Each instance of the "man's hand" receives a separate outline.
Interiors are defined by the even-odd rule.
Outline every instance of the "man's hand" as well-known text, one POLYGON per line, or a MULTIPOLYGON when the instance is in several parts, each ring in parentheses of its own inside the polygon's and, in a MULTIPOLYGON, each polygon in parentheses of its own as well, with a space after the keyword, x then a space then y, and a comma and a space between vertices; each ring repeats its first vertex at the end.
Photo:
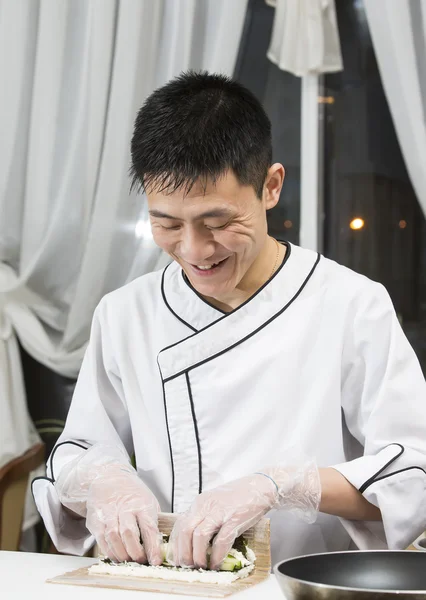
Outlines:
POLYGON ((90 485, 86 505, 87 510, 86 523, 87 527, 95 537, 103 554, 115 561, 128 561, 132 560, 141 563, 148 562, 153 565, 160 565, 163 561, 160 548, 161 538, 158 528, 158 515, 160 508, 157 500, 150 490, 139 478, 134 470, 117 464, 113 464, 104 469, 102 474, 94 479, 90 485))
POLYGON ((167 559, 171 564, 190 567, 218 569, 231 548, 236 538, 254 525, 272 508, 282 508, 292 511, 307 522, 314 522, 319 508, 321 493, 319 472, 314 461, 309 461, 299 466, 290 468, 278 467, 267 468, 258 473, 242 478, 201 494, 195 500, 188 512, 180 517, 176 522, 170 538, 167 559), (207 549, 214 535, 209 565, 207 557, 207 549))
POLYGON ((187 513, 179 518, 176 522, 170 538, 167 560, 173 564, 199 568, 207 568, 207 550, 212 537, 216 534, 212 547, 209 568, 217 570, 234 543, 235 538, 252 526, 274 505, 277 499, 277 489, 273 482, 265 476, 256 474, 251 476, 245 477, 201 494, 196 499, 187 513))
POLYGON ((162 564, 162 555, 160 550, 161 536, 158 530, 158 520, 159 504, 155 497, 145 484, 140 480, 135 469, 127 461, 128 457, 124 450, 119 447, 99 443, 94 445, 63 465, 55 482, 55 488, 62 505, 73 518, 86 518, 86 526, 95 537, 103 554, 115 561, 131 560, 142 563, 148 561, 154 565, 162 564))

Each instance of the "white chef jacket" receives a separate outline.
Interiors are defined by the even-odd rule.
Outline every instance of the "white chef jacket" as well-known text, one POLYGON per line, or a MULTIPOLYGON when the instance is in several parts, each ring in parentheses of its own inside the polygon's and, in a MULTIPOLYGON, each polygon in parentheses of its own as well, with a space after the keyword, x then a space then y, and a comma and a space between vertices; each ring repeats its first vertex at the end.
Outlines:
POLYGON ((184 512, 199 493, 268 466, 290 464, 297 448, 303 456, 314 457, 320 467, 334 466, 383 514, 383 523, 346 521, 321 513, 315 524, 307 524, 284 510, 271 511, 271 545, 273 562, 299 554, 347 549, 352 539, 359 548, 403 548, 426 528, 426 386, 418 360, 401 329, 385 287, 311 251, 287 243, 286 259, 274 276, 247 301, 230 313, 223 313, 196 294, 177 263, 141 277, 104 297, 94 315, 91 335, 64 431, 47 462, 47 477, 33 481, 35 501, 57 550, 78 555, 87 551, 94 541, 83 523, 71 519, 62 509, 54 484, 62 466, 96 443, 108 444, 135 456, 138 474, 156 496, 164 512, 184 512))

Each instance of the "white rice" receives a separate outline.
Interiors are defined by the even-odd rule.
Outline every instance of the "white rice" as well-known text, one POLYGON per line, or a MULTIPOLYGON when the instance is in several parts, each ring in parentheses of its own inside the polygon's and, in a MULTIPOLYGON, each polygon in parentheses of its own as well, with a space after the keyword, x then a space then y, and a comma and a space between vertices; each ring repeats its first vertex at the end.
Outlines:
POLYGON ((143 565, 134 562, 130 562, 123 564, 119 564, 99 562, 89 568, 89 574, 105 574, 118 576, 162 579, 163 580, 168 580, 190 582, 198 582, 220 584, 230 584, 238 579, 247 577, 254 569, 254 564, 250 564, 238 571, 233 572, 221 571, 211 571, 200 569, 198 570, 180 567, 153 566, 143 565))

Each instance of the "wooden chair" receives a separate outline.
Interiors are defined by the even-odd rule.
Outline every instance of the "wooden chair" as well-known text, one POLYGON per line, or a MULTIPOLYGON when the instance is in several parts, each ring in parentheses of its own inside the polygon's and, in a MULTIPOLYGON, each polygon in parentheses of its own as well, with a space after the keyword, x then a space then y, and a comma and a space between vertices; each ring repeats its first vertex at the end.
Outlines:
POLYGON ((19 549, 20 538, 24 512, 26 493, 30 473, 44 462, 45 454, 45 449, 44 444, 40 443, 32 447, 27 452, 3 466, 0 470, 0 550, 10 550, 15 551, 19 549))

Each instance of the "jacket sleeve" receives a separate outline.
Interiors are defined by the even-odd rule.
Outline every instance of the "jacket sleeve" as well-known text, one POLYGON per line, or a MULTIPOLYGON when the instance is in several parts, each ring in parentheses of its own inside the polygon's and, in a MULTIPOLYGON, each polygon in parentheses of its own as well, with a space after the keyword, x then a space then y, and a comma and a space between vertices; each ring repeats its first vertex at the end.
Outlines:
POLYGON ((406 548, 426 527, 426 386, 419 362, 401 328, 390 299, 384 287, 379 284, 370 283, 369 287, 360 294, 353 308, 343 353, 342 394, 342 408, 349 433, 365 448, 363 456, 334 467, 363 494, 368 501, 380 508, 383 522, 342 521, 357 545, 362 549, 389 547, 393 549, 406 548))
POLYGON ((70 517, 60 503, 55 483, 63 466, 96 444, 106 445, 119 462, 126 462, 133 451, 130 422, 119 373, 113 357, 113 351, 108 335, 108 324, 106 320, 103 299, 96 310, 93 319, 90 338, 79 375, 64 430, 57 442, 47 462, 46 469, 46 477, 36 478, 32 483, 32 490, 35 502, 50 536, 58 551, 70 554, 83 555, 88 551, 95 541, 85 526, 85 520, 76 520, 70 517))

